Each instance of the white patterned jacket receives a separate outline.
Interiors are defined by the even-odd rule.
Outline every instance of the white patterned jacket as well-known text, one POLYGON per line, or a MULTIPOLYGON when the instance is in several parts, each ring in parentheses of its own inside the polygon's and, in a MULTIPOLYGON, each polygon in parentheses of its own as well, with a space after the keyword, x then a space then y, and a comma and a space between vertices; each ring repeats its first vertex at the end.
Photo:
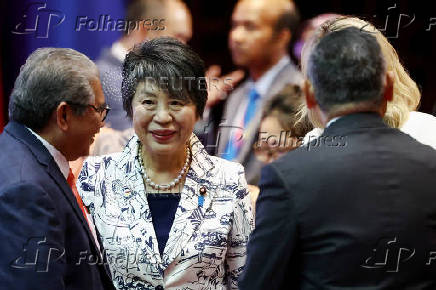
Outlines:
POLYGON ((85 205, 89 209, 99 234, 116 289, 237 289, 237 279, 243 269, 246 257, 246 245, 254 225, 243 167, 239 164, 208 155, 195 135, 191 136, 192 162, 181 194, 181 198, 163 255, 160 255, 142 178, 142 169, 138 161, 137 154, 139 140, 136 135, 129 141, 123 152, 103 156, 89 157, 85 162, 77 182, 77 187, 85 205), (202 207, 199 199, 199 189, 204 186, 207 190, 202 207))

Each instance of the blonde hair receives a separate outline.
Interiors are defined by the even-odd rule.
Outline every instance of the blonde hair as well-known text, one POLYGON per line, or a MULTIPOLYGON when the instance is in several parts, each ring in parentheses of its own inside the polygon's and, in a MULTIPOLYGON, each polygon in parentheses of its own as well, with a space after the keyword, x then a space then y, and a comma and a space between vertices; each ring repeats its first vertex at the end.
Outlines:
MULTIPOLYGON (((421 94, 416 84, 409 75, 401 63, 394 47, 390 44, 385 36, 370 23, 356 17, 343 16, 335 19, 324 22, 316 31, 309 42, 305 44, 303 51, 306 55, 304 59, 302 57, 302 65, 303 73, 305 73, 305 63, 307 59, 307 50, 309 50, 315 45, 317 41, 327 33, 352 26, 357 27, 364 31, 371 33, 375 36, 381 48, 386 64, 387 71, 392 71, 394 76, 394 83, 393 100, 387 103, 387 109, 384 118, 385 123, 394 128, 401 128, 407 120, 409 116, 409 112, 416 110, 420 102, 421 94)), ((301 118, 307 114, 315 126, 319 126, 320 122, 312 117, 305 106, 300 108, 300 112, 298 113, 301 118)))

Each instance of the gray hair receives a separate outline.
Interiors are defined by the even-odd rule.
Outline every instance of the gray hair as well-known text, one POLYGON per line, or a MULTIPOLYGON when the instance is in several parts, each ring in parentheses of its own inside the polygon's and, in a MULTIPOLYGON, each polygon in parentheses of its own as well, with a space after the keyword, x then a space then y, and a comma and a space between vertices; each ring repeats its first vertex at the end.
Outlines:
MULTIPOLYGON (((72 49, 66 48, 40 48, 32 53, 21 68, 10 97, 9 110, 9 119, 18 122, 34 130, 38 131, 46 126, 53 112, 62 101, 80 104, 87 105, 92 97, 95 97, 90 82, 98 80, 99 76, 97 67, 88 57, 72 49)), ((83 114, 85 107, 79 106, 71 106, 75 114, 83 114)))
POLYGON ((368 32, 359 29, 355 27, 349 27, 341 30, 331 32, 318 40, 309 56, 307 67, 307 75, 314 89, 315 97, 322 110, 328 113, 331 113, 342 106, 352 104, 365 104, 377 107, 381 104, 384 87, 384 75, 386 71, 386 67, 380 47, 375 37, 368 32))

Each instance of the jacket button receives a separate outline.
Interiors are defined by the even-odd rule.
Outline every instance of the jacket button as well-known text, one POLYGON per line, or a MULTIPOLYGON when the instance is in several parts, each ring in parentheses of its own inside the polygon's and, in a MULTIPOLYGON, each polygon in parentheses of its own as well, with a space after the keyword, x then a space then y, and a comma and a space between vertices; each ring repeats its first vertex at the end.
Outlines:
POLYGON ((163 286, 159 285, 155 287, 155 290, 163 290, 164 289, 163 286))

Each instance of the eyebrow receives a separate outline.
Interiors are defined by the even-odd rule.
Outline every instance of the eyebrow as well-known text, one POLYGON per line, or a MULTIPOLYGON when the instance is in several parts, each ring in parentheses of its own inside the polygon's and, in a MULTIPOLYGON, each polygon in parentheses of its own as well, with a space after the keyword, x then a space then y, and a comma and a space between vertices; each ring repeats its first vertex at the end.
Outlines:
POLYGON ((146 95, 150 97, 153 97, 157 98, 157 95, 151 91, 146 89, 142 89, 138 91, 141 95, 146 95))

